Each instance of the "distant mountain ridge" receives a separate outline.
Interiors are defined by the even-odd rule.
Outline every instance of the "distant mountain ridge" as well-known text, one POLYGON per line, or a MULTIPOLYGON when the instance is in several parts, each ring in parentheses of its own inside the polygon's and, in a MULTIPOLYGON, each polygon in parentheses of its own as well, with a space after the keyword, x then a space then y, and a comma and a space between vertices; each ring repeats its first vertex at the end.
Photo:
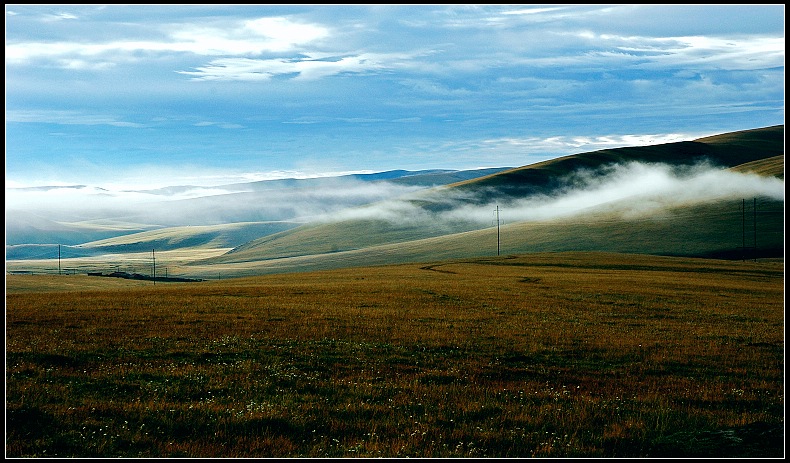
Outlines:
MULTIPOLYGON (((246 192, 265 191, 295 188, 307 188, 336 183, 340 181, 351 179, 366 182, 388 181, 398 183, 432 186, 470 179, 508 169, 508 167, 461 170, 435 169, 411 171, 399 169, 373 173, 297 178, 289 178, 273 179, 217 185, 213 188, 231 193, 238 192, 246 192)), ((134 190, 129 191, 142 193, 168 195, 180 193, 207 187, 192 185, 180 185, 154 189, 134 190)))

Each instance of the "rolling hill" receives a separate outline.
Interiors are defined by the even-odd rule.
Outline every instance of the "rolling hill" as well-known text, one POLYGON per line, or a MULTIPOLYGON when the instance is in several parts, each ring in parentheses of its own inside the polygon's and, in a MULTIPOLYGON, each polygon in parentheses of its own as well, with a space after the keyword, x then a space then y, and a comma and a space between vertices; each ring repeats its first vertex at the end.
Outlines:
MULTIPOLYGON (((602 176, 606 166, 640 162, 689 168, 704 161, 710 168, 742 173, 748 172, 783 180, 783 125, 705 138, 697 141, 604 150, 564 157, 416 193, 389 209, 396 219, 376 218, 374 206, 358 208, 347 219, 328 223, 312 223, 248 242, 221 256, 210 259, 199 264, 237 264, 241 267, 253 262, 287 259, 285 265, 306 266, 311 259, 317 267, 364 264, 489 255, 496 250, 496 227, 453 214, 450 220, 438 220, 439 214, 458 206, 459 200, 466 206, 509 202, 528 197, 548 197, 568 190, 569 181, 580 171, 590 172, 593 180, 602 176)), ((510 253, 571 250, 601 250, 671 255, 737 257, 743 253, 743 198, 716 198, 701 201, 673 202, 652 215, 622 214, 645 199, 626 197, 598 205, 566 218, 518 221, 501 226, 501 248, 510 253)), ((758 206, 760 220, 758 248, 761 256, 783 256, 783 199, 761 197, 758 206)))

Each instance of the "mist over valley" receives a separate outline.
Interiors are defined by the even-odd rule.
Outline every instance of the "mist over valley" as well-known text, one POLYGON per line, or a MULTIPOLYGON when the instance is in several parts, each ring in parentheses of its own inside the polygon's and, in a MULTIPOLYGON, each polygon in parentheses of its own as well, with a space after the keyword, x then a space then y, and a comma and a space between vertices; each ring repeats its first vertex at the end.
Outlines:
POLYGON ((227 275, 288 270, 288 261, 274 262, 279 259, 300 259, 314 264, 301 263, 293 269, 351 265, 490 254, 497 251, 491 244, 491 233, 506 232, 507 252, 591 249, 686 255, 737 255, 744 224, 742 206, 760 207, 760 244, 764 252, 776 257, 782 255, 784 190, 783 125, 685 142, 587 152, 516 168, 493 168, 464 171, 440 170, 412 172, 403 170, 319 178, 285 179, 221 185, 213 187, 175 186, 151 190, 117 191, 82 185, 11 189, 7 207, 6 258, 13 268, 24 268, 24 261, 58 258, 95 259, 83 265, 99 265, 99 261, 121 260, 124 253, 210 251, 213 257, 182 261, 181 272, 203 274, 222 264, 227 275), (642 232, 657 226, 675 228, 674 237, 657 235, 648 240, 642 232), (679 246, 676 238, 691 231, 708 231, 679 246), (612 235, 608 240, 586 239, 584 234, 591 233, 612 235))

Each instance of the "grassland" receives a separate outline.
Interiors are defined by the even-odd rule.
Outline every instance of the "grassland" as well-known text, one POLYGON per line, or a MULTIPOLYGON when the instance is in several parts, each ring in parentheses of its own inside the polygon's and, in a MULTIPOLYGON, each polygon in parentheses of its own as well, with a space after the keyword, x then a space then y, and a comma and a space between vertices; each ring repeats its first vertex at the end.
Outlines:
POLYGON ((638 255, 575 252, 510 255, 186 283, 155 284, 75 275, 6 275, 6 457, 784 457, 784 261, 729 261, 638 255))

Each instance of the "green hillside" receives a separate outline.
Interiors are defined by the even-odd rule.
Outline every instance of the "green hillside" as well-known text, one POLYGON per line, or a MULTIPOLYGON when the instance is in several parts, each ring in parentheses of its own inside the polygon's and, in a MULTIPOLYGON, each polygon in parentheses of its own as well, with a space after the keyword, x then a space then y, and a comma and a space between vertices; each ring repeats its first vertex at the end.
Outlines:
MULTIPOLYGON (((322 268, 329 262, 356 265, 488 255, 496 252, 495 228, 464 220, 446 221, 416 220, 405 215, 399 222, 380 220, 349 220, 333 223, 313 223, 251 241, 223 255, 202 263, 223 264, 256 262, 288 258, 292 266, 298 258, 301 265, 310 260, 322 268)), ((511 253, 542 251, 595 250, 669 255, 739 257, 744 227, 740 200, 675 207, 654 217, 628 219, 606 212, 606 208, 565 220, 535 221, 507 224, 501 228, 501 249, 511 253)), ((593 169, 610 164, 637 161, 675 165, 691 165, 702 160, 740 172, 750 172, 783 179, 783 125, 704 138, 696 141, 604 150, 564 157, 428 190, 403 200, 426 211, 442 211, 451 196, 467 197, 467 203, 483 204, 499 198, 517 198, 539 193, 549 193, 562 186, 562 179, 579 169, 593 169)), ((783 201, 759 198, 758 248, 761 256, 783 256, 783 201)), ((751 236, 746 247, 753 247, 751 236)))

